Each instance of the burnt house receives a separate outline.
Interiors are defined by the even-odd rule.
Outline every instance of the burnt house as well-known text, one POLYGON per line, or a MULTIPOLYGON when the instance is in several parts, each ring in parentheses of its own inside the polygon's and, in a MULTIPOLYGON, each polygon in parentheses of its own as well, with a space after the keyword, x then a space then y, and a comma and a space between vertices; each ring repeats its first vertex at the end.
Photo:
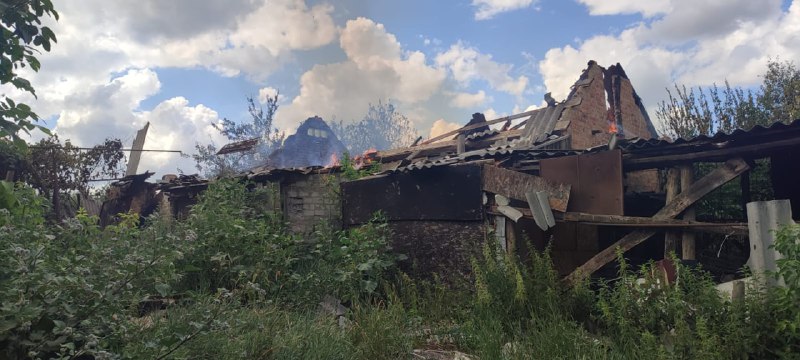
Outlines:
POLYGON ((469 259, 489 240, 509 251, 523 255, 532 247, 542 249, 549 244, 554 262, 560 274, 576 280, 599 271, 613 273, 614 250, 620 248, 634 262, 662 258, 666 252, 678 251, 682 259, 702 261, 703 254, 694 245, 703 233, 748 238, 746 219, 720 221, 694 218, 693 205, 726 183, 739 182, 742 207, 750 200, 749 174, 757 160, 768 163, 774 197, 791 200, 793 207, 800 203, 800 194, 796 186, 800 176, 789 158, 800 149, 800 122, 762 127, 687 139, 668 140, 656 139, 656 131, 624 70, 617 64, 605 69, 591 60, 563 102, 547 97, 546 107, 487 121, 481 115, 460 129, 405 148, 380 151, 374 156, 382 170, 371 176, 351 181, 340 181, 338 166, 293 168, 258 167, 240 176, 255 182, 279 186, 281 210, 294 231, 306 233, 322 222, 347 228, 367 223, 376 211, 383 212, 393 233, 393 247, 410 257, 406 270, 423 277, 433 273, 458 275, 469 273, 469 259), (701 173, 692 170, 695 163, 708 164, 709 171, 701 173))
POLYGON ((346 148, 323 119, 319 117, 311 117, 304 121, 298 128, 296 133, 286 138, 282 147, 270 154, 264 165, 271 168, 297 168, 327 165, 345 152, 346 148))

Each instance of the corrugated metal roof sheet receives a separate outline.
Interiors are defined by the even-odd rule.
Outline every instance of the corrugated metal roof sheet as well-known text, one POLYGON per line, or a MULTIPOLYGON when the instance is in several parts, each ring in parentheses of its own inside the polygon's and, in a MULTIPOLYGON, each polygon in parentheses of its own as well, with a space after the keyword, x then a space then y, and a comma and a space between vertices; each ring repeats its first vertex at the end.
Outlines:
MULTIPOLYGON (((757 136, 771 134, 785 134, 786 131, 800 131, 800 118, 788 124, 780 122, 777 122, 767 126, 757 125, 750 129, 737 129, 729 133, 719 132, 713 135, 702 135, 687 139, 681 138, 675 140, 659 139, 645 139, 625 140, 618 142, 618 148, 629 152, 676 145, 698 143, 719 143, 732 140, 740 139, 744 137, 750 138, 757 136)), ((600 151, 605 150, 608 146, 601 146, 591 149, 593 151, 600 151)))

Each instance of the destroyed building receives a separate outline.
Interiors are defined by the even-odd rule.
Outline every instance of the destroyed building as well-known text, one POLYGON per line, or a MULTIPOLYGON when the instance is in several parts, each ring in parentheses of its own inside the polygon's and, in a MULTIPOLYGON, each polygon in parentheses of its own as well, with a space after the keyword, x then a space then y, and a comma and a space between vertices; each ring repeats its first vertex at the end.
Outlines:
MULTIPOLYGON (((800 192, 796 188, 800 175, 786 155, 800 150, 800 121, 689 139, 660 140, 629 79, 619 64, 604 68, 592 61, 578 78, 568 97, 561 102, 546 96, 546 107, 487 121, 476 115, 472 124, 412 146, 378 152, 375 157, 381 168, 377 174, 352 181, 341 181, 339 166, 292 168, 258 167, 240 176, 253 182, 276 186, 280 194, 280 209, 294 232, 309 233, 322 222, 345 228, 365 224, 377 210, 383 213, 393 234, 393 248, 410 257, 404 269, 417 275, 469 273, 469 259, 488 241, 494 241, 509 252, 521 255, 550 246, 551 255, 559 273, 574 280, 606 269, 607 273, 619 247, 633 263, 662 258, 667 251, 680 251, 682 259, 703 261, 703 251, 695 251, 695 235, 712 234, 746 238, 749 230, 744 218, 734 222, 697 221, 692 214, 693 205, 720 186, 740 177, 742 205, 750 200, 749 172, 758 158, 768 160, 774 195, 800 205, 800 192), (709 173, 693 174, 692 165, 699 162, 712 165, 709 173)), ((192 192, 188 186, 163 187, 168 199, 175 193, 192 192)), ((748 259, 746 254, 728 267, 736 270, 748 259)), ((308 125, 302 134, 315 134, 312 126, 308 125)))
POLYGON ((282 147, 270 154, 264 166, 272 168, 297 168, 328 165, 332 160, 343 154, 347 149, 323 119, 319 117, 311 117, 306 120, 298 127, 297 132, 286 139, 282 147))

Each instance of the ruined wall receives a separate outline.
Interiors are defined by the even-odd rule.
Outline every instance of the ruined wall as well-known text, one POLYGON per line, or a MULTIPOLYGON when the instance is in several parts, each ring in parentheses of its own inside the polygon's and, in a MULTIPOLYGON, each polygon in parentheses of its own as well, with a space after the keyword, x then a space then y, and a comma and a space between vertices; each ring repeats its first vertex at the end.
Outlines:
POLYGON ((620 78, 620 105, 622 120, 622 130, 626 138, 630 139, 636 137, 647 139, 658 137, 657 136, 649 119, 645 118, 646 114, 642 109, 640 100, 636 94, 630 80, 626 78, 620 78))
POLYGON ((338 185, 338 179, 335 175, 323 174, 311 174, 309 175, 297 175, 286 178, 280 184, 281 197, 283 201, 283 211, 292 231, 299 233, 309 233, 318 225, 323 222, 328 222, 338 229, 341 225, 341 208, 339 196, 336 192, 338 185))
POLYGON ((658 136, 635 91, 631 82, 619 64, 612 66, 607 70, 598 65, 594 61, 590 61, 587 68, 575 85, 574 91, 571 97, 580 97, 580 104, 574 107, 566 109, 560 122, 568 123, 567 131, 571 136, 571 144, 573 149, 583 149, 606 144, 610 139, 609 126, 618 117, 617 125, 619 130, 627 138, 639 137, 648 139, 658 136))
POLYGON ((607 103, 603 79, 604 69, 592 61, 587 69, 582 75, 575 88, 572 97, 580 97, 580 105, 566 109, 562 115, 561 121, 568 122, 567 132, 570 136, 572 149, 583 149, 607 143, 610 137, 607 131, 608 127, 607 114, 607 103), (586 80, 591 81, 587 84, 578 85, 586 80))
POLYGON ((470 277, 471 272, 470 257, 480 257, 483 242, 487 234, 486 228, 483 221, 398 221, 389 223, 389 227, 392 232, 392 244, 394 251, 405 255, 409 258, 400 264, 401 270, 416 278, 431 279, 435 273, 444 280, 452 283, 470 277))

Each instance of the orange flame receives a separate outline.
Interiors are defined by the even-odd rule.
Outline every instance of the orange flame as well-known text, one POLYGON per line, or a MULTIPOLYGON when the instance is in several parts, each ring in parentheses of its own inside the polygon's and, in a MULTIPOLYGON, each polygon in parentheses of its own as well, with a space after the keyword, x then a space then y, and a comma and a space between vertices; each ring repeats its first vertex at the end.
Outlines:
POLYGON ((331 167, 340 165, 340 162, 338 156, 334 153, 332 153, 329 160, 328 165, 327 163, 326 167, 331 167))
POLYGON ((618 128, 616 122, 612 121, 609 122, 608 131, 611 135, 612 134, 618 133, 618 128))

